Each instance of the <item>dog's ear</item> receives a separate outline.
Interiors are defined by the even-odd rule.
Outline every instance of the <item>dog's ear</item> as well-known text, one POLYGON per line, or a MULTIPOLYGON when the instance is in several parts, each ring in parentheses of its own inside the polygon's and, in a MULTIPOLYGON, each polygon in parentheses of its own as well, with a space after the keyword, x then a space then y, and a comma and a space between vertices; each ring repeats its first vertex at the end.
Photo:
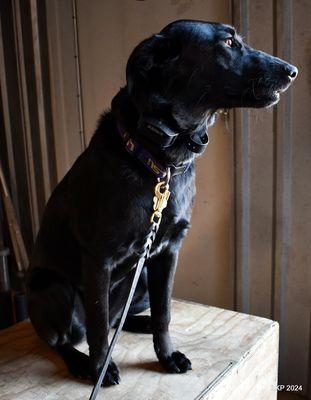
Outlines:
POLYGON ((161 34, 156 34, 145 40, 138 45, 131 54, 126 67, 127 84, 130 91, 135 80, 143 78, 147 78, 152 70, 164 69, 166 64, 176 61, 180 54, 180 46, 169 38, 168 38, 161 34))
POLYGON ((149 45, 149 55, 147 64, 141 66, 146 70, 156 67, 163 66, 163 62, 164 63, 175 61, 179 57, 180 53, 180 46, 171 39, 166 37, 161 34, 155 34, 151 39, 149 45))

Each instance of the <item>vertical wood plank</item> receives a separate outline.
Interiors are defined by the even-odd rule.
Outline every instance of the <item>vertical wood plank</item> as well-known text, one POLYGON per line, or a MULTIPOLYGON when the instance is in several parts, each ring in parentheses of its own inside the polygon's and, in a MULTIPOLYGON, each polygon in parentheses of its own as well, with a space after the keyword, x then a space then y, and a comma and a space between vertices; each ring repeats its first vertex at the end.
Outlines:
MULTIPOLYGON (((236 110, 236 158, 236 254, 237 288, 236 299, 237 309, 270 318, 271 312, 272 280, 272 242, 273 228, 272 224, 273 208, 273 150, 274 146, 273 131, 273 110, 236 110)), ((238 27, 247 42, 252 46, 269 53, 273 52, 273 9, 271 1, 254 1, 243 0, 235 3, 234 24, 238 27), (265 30, 261 29, 263 20, 265 23, 265 30)))
POLYGON ((51 78, 50 82, 52 106, 52 113, 56 154, 57 177, 59 181, 63 177, 83 149, 80 136, 78 95, 76 71, 75 64, 74 30, 72 8, 72 4, 71 0, 58 1, 50 0, 46 0, 46 14, 48 30, 48 39, 49 63, 51 78))
POLYGON ((20 5, 19 0, 14 0, 14 12, 16 31, 17 52, 20 89, 22 100, 22 110, 23 128, 25 140, 25 150, 28 161, 27 167, 28 185, 29 194, 31 198, 30 206, 31 208, 32 229, 33 233, 37 232, 39 225, 39 220, 38 199, 36 185, 36 175, 34 161, 35 159, 33 151, 31 126, 27 88, 27 81, 25 63, 25 55, 22 37, 23 37, 20 5))
POLYGON ((49 197, 51 191, 57 183, 56 162, 54 132, 54 128, 52 114, 51 94, 50 83, 51 79, 50 75, 47 31, 48 29, 47 22, 45 1, 37 1, 37 17, 38 43, 40 51, 39 56, 40 54, 41 75, 42 79, 42 89, 44 113, 45 125, 46 129, 45 136, 45 143, 46 147, 45 150, 47 154, 46 158, 47 160, 46 169, 48 170, 50 186, 48 194, 49 197))
POLYGON ((46 195, 44 185, 44 176, 41 152, 40 133, 40 128, 38 110, 36 74, 35 69, 31 14, 30 5, 29 1, 16 0, 14 3, 17 27, 16 32, 19 45, 19 55, 18 64, 21 77, 25 74, 25 80, 21 79, 21 85, 23 97, 23 112, 26 117, 24 119, 29 121, 29 133, 25 125, 26 131, 24 132, 25 142, 25 150, 28 157, 28 171, 30 175, 33 173, 28 184, 33 185, 36 195, 31 203, 34 211, 37 215, 36 219, 39 219, 39 215, 42 211, 46 201, 46 195))
POLYGON ((79 39, 78 15, 77 10, 77 0, 72 0, 72 17, 73 23, 74 45, 74 51, 76 79, 77 93, 78 110, 79 118, 79 129, 81 145, 83 149, 86 147, 85 128, 84 119, 83 98, 81 77, 81 73, 79 39))
POLYGON ((50 130, 47 124, 46 118, 47 114, 45 98, 47 94, 44 88, 44 81, 42 61, 43 44, 40 42, 43 41, 43 34, 39 32, 39 18, 37 0, 30 0, 30 14, 32 26, 31 25, 33 52, 35 80, 35 84, 37 105, 38 123, 39 122, 38 130, 40 141, 40 150, 42 161, 43 185, 46 202, 52 190, 52 172, 51 170, 53 167, 52 163, 54 159, 54 148, 49 148, 49 137, 48 133, 50 130))
POLYGON ((311 251, 308 239, 311 233, 310 217, 311 213, 311 193, 310 170, 311 166, 310 151, 311 147, 310 128, 311 124, 310 109, 311 92, 305 90, 309 80, 310 72, 309 58, 310 54, 309 39, 311 32, 310 26, 307 22, 311 17, 311 3, 304 1, 276 0, 277 55, 298 66, 300 73, 294 85, 283 97, 277 111, 277 132, 278 142, 277 165, 277 198, 276 255, 275 316, 281 322, 280 341, 282 351, 280 355, 280 382, 287 384, 294 382, 302 384, 306 395, 310 384, 310 342, 311 274, 310 267, 311 251))
POLYGON ((7 174, 10 178, 9 182, 15 208, 22 231, 25 237, 26 246, 28 250, 32 247, 33 236, 32 225, 32 220, 30 206, 30 195, 28 187, 27 157, 25 147, 25 141, 23 119, 23 104, 20 90, 17 36, 14 14, 14 3, 7 1, 0 2, 2 45, 3 56, 1 64, 1 91, 4 110, 5 122, 5 132, 0 133, 6 137, 6 150, 9 162, 6 169, 7 174))
POLYGON ((16 211, 20 218, 20 223, 28 251, 32 248, 34 238, 39 226, 39 219, 52 188, 56 184, 55 173, 55 151, 53 137, 53 126, 51 122, 51 111, 49 85, 50 78, 47 66, 45 10, 43 2, 38 3, 34 0, 18 0, 10 1, 4 0, 1 4, 1 39, 1 51, 3 55, 1 66, 1 91, 5 122, 5 132, 1 132, 2 136, 6 138, 5 144, 8 163, 4 169, 10 177, 10 187, 16 211))
MULTIPOLYGON (((272 244, 273 224, 273 158, 274 154, 273 119, 273 109, 259 110, 250 110, 250 196, 251 200, 250 205, 250 258, 249 262, 250 274, 250 313, 267 317, 271 317, 272 273, 272 254, 273 248, 272 244)), ((255 47, 268 53, 273 54, 273 3, 269 1, 256 0, 251 2, 249 9, 249 23, 251 27, 249 37, 249 43, 255 47), (264 32, 262 28, 262 21, 265 21, 264 26, 264 32)))
MULTIPOLYGON (((16 173, 15 169, 13 149, 12 136, 12 129, 10 117, 9 102, 7 79, 5 63, 4 42, 4 35, 2 27, 2 22, 0 17, 0 78, 1 102, 3 113, 3 124, 4 132, 2 143, 6 145, 5 154, 7 163, 4 167, 5 171, 9 171, 9 184, 12 195, 13 201, 16 209, 17 201, 17 183, 15 177, 16 173)), ((3 151, 3 147, 1 150, 3 151)))
MULTIPOLYGON (((250 209, 250 183, 249 136, 250 132, 249 119, 249 110, 235 110, 234 128, 235 132, 234 158, 235 184, 235 262, 236 283, 235 304, 235 308, 244 312, 249 312, 250 307, 249 300, 250 293, 249 262, 250 258, 249 249, 250 209)), ((249 38, 248 0, 242 0, 240 1, 234 1, 233 12, 233 23, 247 42, 249 38)))
POLYGON ((236 153, 235 163, 236 173, 236 232, 237 308, 258 315, 272 317, 280 321, 280 372, 279 381, 283 384, 303 384, 305 395, 310 389, 310 323, 311 294, 310 247, 307 239, 311 234, 311 228, 308 216, 311 214, 310 183, 309 175, 310 167, 310 115, 308 111, 310 102, 310 91, 306 91, 310 72, 308 58, 310 54, 309 43, 310 28, 307 22, 310 18, 311 4, 305 1, 277 0, 273 2, 240 0, 233 2, 234 19, 240 27, 246 39, 252 46, 276 55, 297 65, 301 70, 300 74, 292 88, 281 97, 281 101, 274 110, 250 111, 247 118, 242 110, 236 113, 236 153))

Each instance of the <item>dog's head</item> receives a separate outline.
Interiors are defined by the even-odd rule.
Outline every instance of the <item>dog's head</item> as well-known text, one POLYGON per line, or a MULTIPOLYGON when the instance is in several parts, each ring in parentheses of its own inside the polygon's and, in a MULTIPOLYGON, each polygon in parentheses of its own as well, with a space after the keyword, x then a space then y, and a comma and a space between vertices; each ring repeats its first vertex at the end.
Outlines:
POLYGON ((185 110, 195 117, 207 110, 216 110, 220 108, 245 107, 266 107, 277 103, 281 92, 285 91, 296 77, 298 72, 297 68, 280 59, 254 49, 245 44, 241 38, 230 25, 186 20, 181 20, 172 23, 167 26, 159 33, 145 40, 136 47, 130 57, 127 66, 127 84, 128 90, 139 112, 144 114, 157 113, 157 109, 161 109, 161 115, 166 107, 181 120, 185 110))

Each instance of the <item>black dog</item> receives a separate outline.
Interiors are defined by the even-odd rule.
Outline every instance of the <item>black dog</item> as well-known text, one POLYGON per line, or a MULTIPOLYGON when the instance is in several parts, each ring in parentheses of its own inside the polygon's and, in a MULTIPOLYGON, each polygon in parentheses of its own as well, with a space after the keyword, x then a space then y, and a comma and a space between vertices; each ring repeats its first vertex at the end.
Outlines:
MULTIPOLYGON (((31 271, 29 279, 29 311, 31 320, 39 336, 62 355, 69 369, 75 376, 96 379, 108 348, 108 330, 117 322, 131 282, 127 273, 135 262, 143 239, 148 230, 153 203, 153 189, 162 166, 170 166, 173 176, 170 185, 172 194, 151 253, 135 294, 125 326, 129 331, 153 332, 154 346, 158 359, 167 371, 181 373, 191 369, 191 364, 184 354, 177 351, 171 341, 169 331, 171 295, 179 248, 188 228, 194 194, 194 158, 205 148, 207 127, 212 124, 219 109, 237 107, 266 107, 278 103, 280 92, 287 89, 297 74, 297 68, 281 60, 251 48, 244 43, 230 25, 182 20, 170 24, 159 33, 145 40, 134 49, 127 64, 127 85, 119 91, 112 101, 112 108, 101 117, 96 131, 89 145, 54 191, 46 207, 31 262, 31 271), (152 155, 151 164, 129 154, 126 148, 129 138, 152 155), (85 332, 89 346, 90 358, 72 347, 84 338, 85 332), (150 303, 152 317, 142 317, 134 315, 149 307, 150 303)), ((106 384, 120 383, 118 367, 111 361, 106 378, 106 384)))

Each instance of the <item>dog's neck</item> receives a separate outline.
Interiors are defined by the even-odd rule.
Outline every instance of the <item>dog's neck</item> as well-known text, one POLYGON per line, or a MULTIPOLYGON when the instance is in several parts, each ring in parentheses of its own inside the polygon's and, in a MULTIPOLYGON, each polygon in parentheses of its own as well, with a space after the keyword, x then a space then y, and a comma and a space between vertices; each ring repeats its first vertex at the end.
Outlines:
POLYGON ((113 115, 118 123, 134 138, 160 161, 163 165, 168 164, 180 165, 180 164, 193 161, 196 155, 185 146, 183 138, 187 135, 197 134, 201 136, 203 132, 207 132, 208 126, 213 124, 217 110, 207 110, 203 113, 198 113, 194 117, 194 114, 189 112, 185 109, 181 110, 179 108, 179 113, 171 106, 160 104, 157 105, 156 113, 161 112, 161 119, 165 121, 171 129, 180 134, 172 146, 163 148, 153 143, 143 135, 139 135, 138 126, 140 114, 137 108, 127 92, 127 88, 123 87, 117 94, 112 101, 111 111, 113 115), (162 107, 161 111, 158 107, 162 107))

